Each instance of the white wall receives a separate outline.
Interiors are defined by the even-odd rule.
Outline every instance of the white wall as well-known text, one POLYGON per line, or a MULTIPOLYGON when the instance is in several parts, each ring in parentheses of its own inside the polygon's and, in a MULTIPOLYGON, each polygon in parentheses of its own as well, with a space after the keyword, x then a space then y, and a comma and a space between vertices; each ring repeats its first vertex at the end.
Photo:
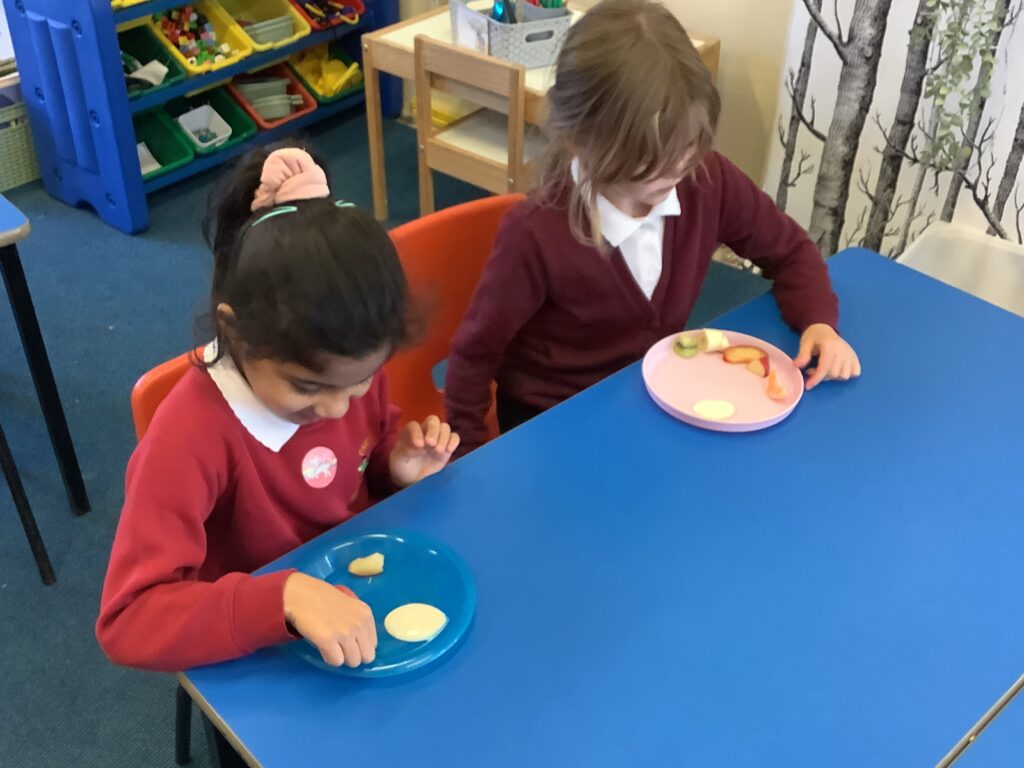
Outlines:
POLYGON ((722 40, 718 84, 724 104, 717 147, 759 184, 763 182, 768 152, 775 130, 774 117, 776 110, 781 70, 786 56, 786 38, 794 0, 663 0, 693 36, 713 36, 722 40))

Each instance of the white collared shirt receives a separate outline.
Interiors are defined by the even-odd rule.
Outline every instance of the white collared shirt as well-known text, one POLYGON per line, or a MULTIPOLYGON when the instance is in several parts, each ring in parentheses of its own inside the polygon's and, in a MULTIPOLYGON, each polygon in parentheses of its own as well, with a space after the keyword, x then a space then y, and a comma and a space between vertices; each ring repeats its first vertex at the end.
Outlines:
MULTIPOLYGON (((276 454, 298 430, 299 426, 278 416, 268 409, 256 396, 229 354, 225 355, 206 370, 236 417, 246 430, 258 441, 276 454)), ((216 340, 206 346, 203 353, 204 361, 208 362, 215 357, 217 349, 216 340)))
MULTIPOLYGON (((653 207, 645 217, 635 218, 621 211, 602 195, 596 196, 601 235, 613 248, 619 248, 626 264, 638 285, 647 298, 651 298, 660 278, 663 262, 664 219, 669 216, 678 216, 682 210, 674 187, 662 202, 653 207)), ((574 158, 571 167, 574 182, 579 183, 579 160, 574 158)))

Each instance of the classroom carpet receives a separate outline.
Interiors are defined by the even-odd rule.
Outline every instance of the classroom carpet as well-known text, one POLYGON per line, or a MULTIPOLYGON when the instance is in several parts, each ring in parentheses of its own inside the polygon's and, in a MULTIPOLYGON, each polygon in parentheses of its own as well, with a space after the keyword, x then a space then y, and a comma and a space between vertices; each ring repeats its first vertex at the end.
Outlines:
MULTIPOLYGON (((92 503, 92 512, 75 518, 68 504, 9 308, 0 309, 0 415, 58 577, 55 586, 43 587, 6 489, 0 487, 0 698, 7 712, 0 720, 0 767, 173 766, 174 677, 119 668, 109 663, 97 645, 93 631, 106 563, 123 499, 123 471, 135 443, 129 407, 130 387, 144 371, 204 339, 194 322, 206 302, 211 258, 201 239, 200 222, 216 170, 150 197, 151 225, 146 233, 132 238, 106 226, 89 210, 74 210, 48 197, 38 182, 7 193, 7 197, 29 217, 33 232, 19 248, 92 503)), ((354 114, 305 135, 328 161, 337 196, 369 208, 371 203, 365 119, 354 114)), ((415 134, 409 127, 393 121, 385 124, 392 226, 418 215, 415 134)), ((766 290, 763 280, 714 263, 690 325, 699 325, 766 290)), ((439 175, 436 190, 438 208, 481 196, 481 191, 439 175)), ((192 734, 192 766, 210 766, 195 706, 192 734)))

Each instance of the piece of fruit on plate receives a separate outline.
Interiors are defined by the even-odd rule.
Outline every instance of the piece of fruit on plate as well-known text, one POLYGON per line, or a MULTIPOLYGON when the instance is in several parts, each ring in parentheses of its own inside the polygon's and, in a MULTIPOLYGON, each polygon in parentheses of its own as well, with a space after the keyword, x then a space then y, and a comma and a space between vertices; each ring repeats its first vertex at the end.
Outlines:
POLYGON ((697 355, 700 350, 701 335, 696 332, 684 332, 677 335, 673 344, 673 351, 678 355, 684 358, 691 358, 697 355))
POLYGON ((698 332, 698 341, 700 350, 707 353, 722 351, 729 347, 729 341, 724 332, 714 329, 704 329, 698 332))
POLYGON ((774 400, 779 401, 785 401, 789 396, 788 390, 777 370, 772 370, 768 375, 768 379, 766 385, 766 390, 769 397, 774 400))
POLYGON ((723 352, 723 358, 727 363, 744 365, 751 371, 761 377, 767 377, 771 371, 768 353, 759 347, 747 345, 728 346, 723 352))

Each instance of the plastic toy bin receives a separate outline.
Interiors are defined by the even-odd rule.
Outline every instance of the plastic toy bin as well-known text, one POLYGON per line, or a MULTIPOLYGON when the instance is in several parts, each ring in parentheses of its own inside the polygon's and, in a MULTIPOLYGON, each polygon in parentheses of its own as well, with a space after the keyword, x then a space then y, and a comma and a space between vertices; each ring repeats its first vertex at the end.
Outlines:
POLYGON ((231 94, 262 131, 274 128, 312 112, 317 108, 317 103, 313 96, 305 89, 289 67, 279 64, 256 71, 246 76, 236 78, 228 87, 231 94), (251 80, 260 80, 269 78, 283 78, 289 81, 287 91, 288 95, 297 95, 302 97, 302 105, 290 114, 279 119, 269 120, 263 118, 246 99, 235 85, 251 80))
POLYGON ((365 13, 365 6, 362 0, 338 0, 338 4, 352 9, 354 13, 342 15, 335 19, 322 18, 308 9, 306 0, 291 0, 293 5, 301 16, 307 21, 314 30, 320 31, 331 28, 343 23, 353 25, 357 24, 365 13))
POLYGON ((175 99, 167 105, 167 110, 171 117, 176 118, 184 113, 207 104, 215 110, 231 129, 231 136, 226 142, 211 148, 194 147, 197 153, 203 155, 227 149, 251 138, 257 131, 257 125, 231 96, 225 88, 216 88, 193 96, 175 99))
POLYGON ((185 70, 171 54, 161 40, 161 36, 156 35, 147 25, 133 27, 119 32, 118 39, 120 50, 132 56, 144 65, 150 61, 156 60, 169 69, 162 84, 129 92, 129 99, 135 99, 142 95, 156 92, 185 79, 185 70))
POLYGON ((189 75, 198 75, 232 65, 251 55, 253 51, 249 38, 241 28, 216 0, 200 0, 190 5, 197 11, 206 17, 215 32, 218 44, 228 44, 232 50, 232 54, 226 55, 221 62, 205 62, 201 64, 192 64, 182 53, 162 32, 158 22, 151 16, 146 24, 189 75))
POLYGON ((145 143, 151 153, 161 167, 142 176, 146 180, 155 178, 185 165, 194 159, 194 153, 191 143, 183 134, 178 126, 162 108, 139 113, 133 120, 137 143, 145 143))
POLYGON ((344 50, 340 42, 326 44, 295 54, 289 62, 289 66, 302 84, 314 97, 321 104, 329 104, 363 90, 364 86, 362 71, 360 70, 348 81, 351 83, 335 94, 331 95, 321 93, 314 82, 307 78, 298 63, 305 56, 310 56, 317 53, 326 53, 327 58, 342 62, 346 67, 351 66, 354 62, 344 50))
POLYGON ((311 28, 308 22, 288 0, 220 0, 222 7, 234 19, 248 39, 253 51, 263 51, 288 45, 310 34, 311 28), (292 34, 272 42, 259 42, 246 31, 246 27, 240 23, 241 18, 258 24, 278 19, 290 19, 292 34))

